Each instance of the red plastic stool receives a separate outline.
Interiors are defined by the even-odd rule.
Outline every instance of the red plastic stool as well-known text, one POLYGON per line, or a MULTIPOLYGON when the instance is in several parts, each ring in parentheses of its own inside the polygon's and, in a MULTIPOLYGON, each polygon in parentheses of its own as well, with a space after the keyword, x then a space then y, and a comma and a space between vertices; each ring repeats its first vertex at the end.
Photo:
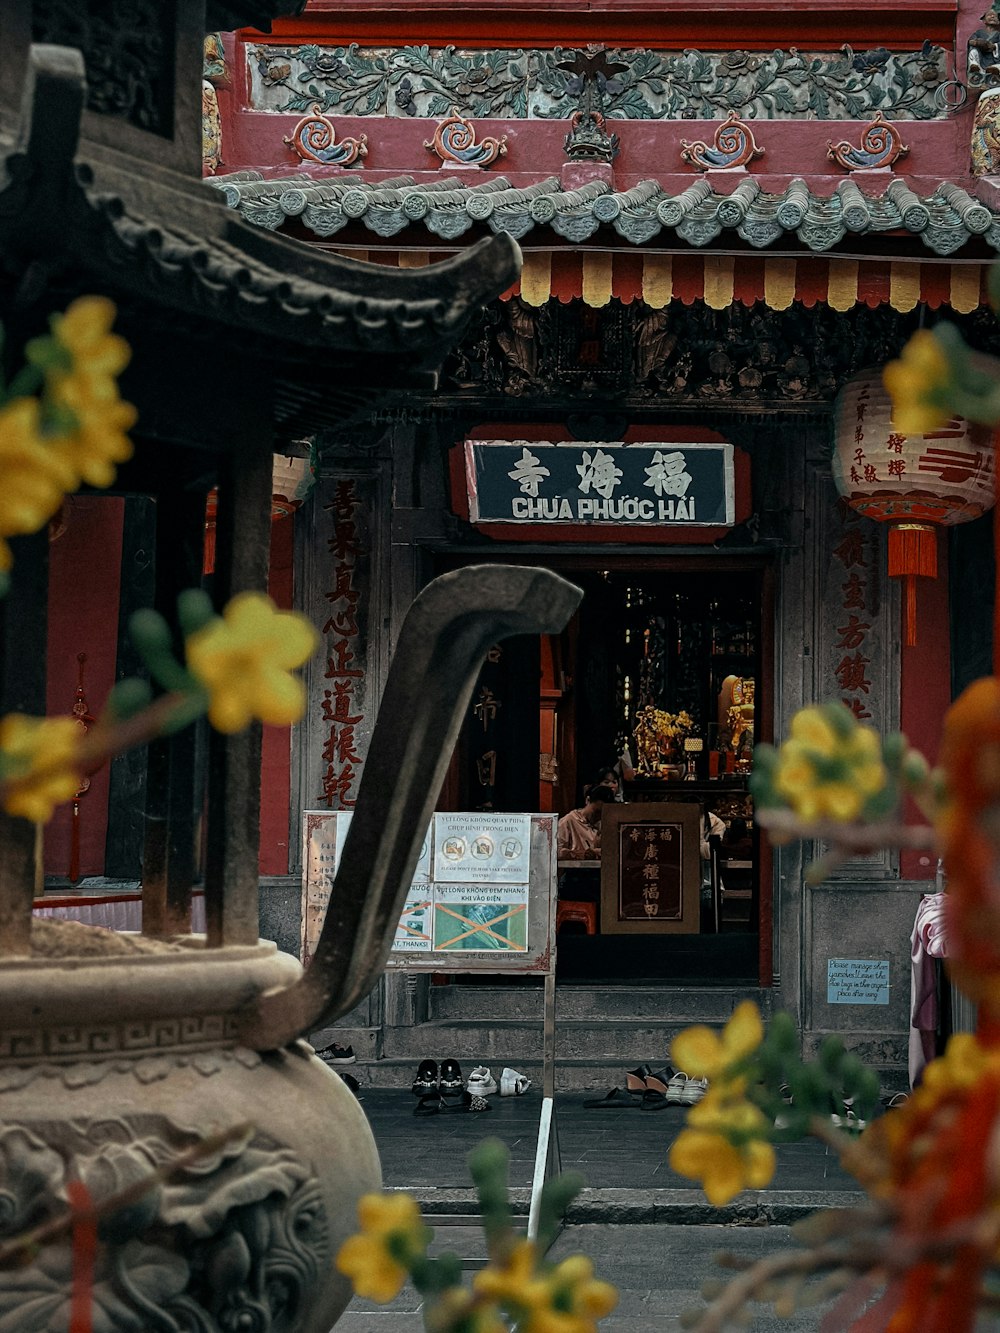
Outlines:
POLYGON ((564 923, 571 922, 582 924, 584 928, 584 933, 595 936, 597 932, 597 904, 592 902, 559 900, 557 904, 556 926, 557 932, 563 927, 564 923))

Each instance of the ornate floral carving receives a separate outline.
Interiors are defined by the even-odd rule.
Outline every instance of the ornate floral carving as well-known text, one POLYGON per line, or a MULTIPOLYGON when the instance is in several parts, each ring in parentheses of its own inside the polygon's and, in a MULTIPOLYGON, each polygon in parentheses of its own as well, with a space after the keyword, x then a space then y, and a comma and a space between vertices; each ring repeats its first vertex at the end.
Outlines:
POLYGON ((335 127, 332 121, 320 112, 318 105, 314 105, 309 114, 297 123, 290 136, 286 136, 282 139, 300 159, 330 165, 349 166, 368 155, 368 134, 361 134, 358 138, 346 137, 338 142, 335 127))
MULTIPOLYGON (((930 119, 948 114, 947 92, 956 85, 949 79, 946 50, 927 41, 919 51, 893 53, 884 48, 859 53, 846 44, 838 52, 803 52, 793 48, 765 51, 668 52, 641 50, 614 53, 625 67, 604 83, 602 113, 609 119, 718 119, 733 109, 746 119, 784 119, 805 116, 820 119, 859 119, 878 110, 893 118, 930 119)), ((263 110, 305 113, 314 102, 323 111, 348 115, 440 117, 457 104, 473 117, 570 119, 579 106, 573 74, 560 66, 570 51, 508 49, 480 51, 425 47, 380 48, 260 45, 249 47, 252 107, 263 110)))
POLYGON ((834 144, 829 142, 828 157, 847 171, 868 170, 891 166, 896 160, 909 153, 909 147, 902 143, 902 137, 898 128, 885 119, 882 112, 877 112, 871 122, 862 132, 859 147, 844 141, 834 144))
POLYGON ((174 4, 151 0, 48 0, 32 7, 33 41, 77 48, 83 52, 87 78, 87 107, 96 112, 124 119, 143 129, 168 137, 172 136, 173 61, 172 36, 174 4))
POLYGON ((425 148, 432 151, 445 163, 456 163, 463 166, 478 166, 484 169, 499 157, 507 153, 507 135, 497 138, 488 136, 477 142, 476 130, 470 121, 461 116, 457 108, 452 106, 449 115, 436 126, 432 139, 424 143, 425 148))
MULTIPOLYGON (((93 1286, 94 1328, 125 1330, 156 1329, 164 1333, 237 1333, 294 1333, 310 1289, 319 1281, 329 1246, 327 1218, 311 1165, 267 1136, 255 1133, 170 1176, 126 1209, 102 1218, 93 1286)), ((6 1238, 66 1207, 66 1180, 81 1179, 96 1204, 148 1176, 198 1142, 199 1135, 159 1115, 135 1113, 109 1119, 0 1124, 0 1237, 6 1238)), ((32 1333, 68 1326, 72 1283, 72 1242, 67 1236, 40 1247, 27 1265, 7 1270, 0 1286, 0 1325, 32 1333)))
POLYGON ((712 146, 703 141, 682 141, 681 159, 701 170, 742 168, 755 158, 763 156, 765 150, 757 145, 752 129, 743 123, 735 111, 731 111, 715 131, 712 146))

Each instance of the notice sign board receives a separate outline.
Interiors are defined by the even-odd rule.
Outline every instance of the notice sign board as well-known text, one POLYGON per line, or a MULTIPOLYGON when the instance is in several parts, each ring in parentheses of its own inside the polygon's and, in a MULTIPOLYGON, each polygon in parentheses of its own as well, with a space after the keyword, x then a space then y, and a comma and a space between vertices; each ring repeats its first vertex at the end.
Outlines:
POLYGON ((605 804, 602 816, 602 931, 614 933, 696 933, 700 928, 700 814, 698 805, 679 803, 605 804))
MULTIPOLYGON (((551 963, 554 928, 555 816, 480 812, 434 815, 398 924, 388 965, 406 970, 465 971, 548 971, 551 963)), ((351 818, 351 812, 306 812, 304 817, 302 946, 304 963, 312 957, 324 921, 351 818)))
POLYGON ((828 959, 827 1003, 832 1004, 875 1005, 889 1005, 889 960, 851 959, 828 959))
POLYGON ((628 444, 595 442, 556 445, 529 441, 465 441, 466 478, 471 522, 605 524, 649 526, 719 527, 733 525, 735 509, 733 445, 726 443, 699 443, 628 444))

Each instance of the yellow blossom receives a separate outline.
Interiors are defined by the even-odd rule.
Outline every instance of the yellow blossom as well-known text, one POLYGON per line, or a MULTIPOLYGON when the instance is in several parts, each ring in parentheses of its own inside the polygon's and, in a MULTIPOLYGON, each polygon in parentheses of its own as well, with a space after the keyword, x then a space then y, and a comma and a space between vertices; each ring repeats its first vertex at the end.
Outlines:
POLYGON ((473 1287, 477 1293, 501 1304, 514 1303, 523 1306, 529 1304, 526 1297, 530 1287, 532 1298, 538 1298, 534 1287, 544 1287, 543 1283, 534 1282, 537 1262, 536 1248, 533 1242, 525 1239, 516 1243, 502 1264, 491 1264, 474 1276, 473 1287))
POLYGON ((895 429, 906 435, 920 435, 936 429, 947 422, 954 413, 944 404, 944 394, 950 381, 950 368, 947 355, 932 330, 917 330, 905 345, 899 359, 889 363, 883 370, 884 384, 893 401, 892 423, 895 429))
POLYGON ((75 300, 62 315, 55 316, 52 320, 53 336, 69 355, 74 372, 88 379, 103 378, 117 378, 130 361, 131 352, 128 343, 121 337, 110 332, 117 312, 114 303, 105 297, 87 296, 75 300))
POLYGON ((37 532, 58 509, 66 491, 76 485, 73 471, 41 435, 39 404, 35 398, 17 398, 0 407, 0 570, 9 569, 12 563, 10 551, 4 538, 37 532))
POLYGON ((828 819, 848 823, 860 817, 868 798, 883 790, 890 779, 882 759, 880 737, 872 729, 861 727, 841 704, 803 709, 793 718, 790 737, 780 748, 774 778, 774 788, 800 818, 806 821, 828 819))
POLYGON ((464 1333, 508 1333, 509 1326, 494 1305, 483 1306, 473 1292, 464 1287, 454 1287, 447 1289, 426 1304, 424 1320, 427 1333, 450 1333, 457 1327, 461 1327, 464 1333))
POLYGON ((475 1293, 517 1313, 520 1333, 596 1333, 596 1321, 609 1313, 617 1304, 617 1291, 612 1285, 594 1278, 592 1264, 584 1255, 572 1256, 548 1272, 539 1272, 536 1246, 530 1240, 520 1240, 513 1248, 503 1264, 488 1266, 473 1279, 475 1293))
POLYGON ((12 712, 0 720, 0 753, 6 786, 2 804, 8 814, 37 822, 48 821, 56 805, 72 799, 80 788, 81 778, 76 758, 82 731, 73 718, 37 718, 12 712))
POLYGON ((59 405, 71 412, 75 421, 75 429, 54 440, 54 448, 65 462, 76 474, 74 490, 81 480, 95 487, 106 488, 114 482, 116 474, 115 464, 127 461, 134 452, 132 443, 126 433, 135 423, 137 414, 133 406, 120 398, 114 380, 92 383, 73 373, 60 378, 54 393, 59 405))
POLYGON ((760 1110, 745 1100, 722 1096, 710 1088, 708 1094, 688 1112, 686 1127, 671 1147, 669 1162, 671 1169, 683 1176, 699 1181, 709 1202, 716 1206, 723 1206, 745 1188, 764 1188, 774 1176, 775 1156, 773 1146, 767 1139, 768 1123, 760 1110))
POLYGON ((256 719, 274 725, 289 725, 301 718, 305 705, 305 689, 300 679, 290 673, 309 658, 318 644, 318 637, 308 619, 294 612, 280 612, 269 598, 257 592, 240 593, 227 604, 221 618, 216 618, 186 639, 187 667, 211 695, 208 714, 211 724, 222 733, 234 733, 256 719))
POLYGON ((371 1193, 359 1199, 358 1212, 361 1231, 344 1242, 336 1258, 337 1268, 351 1279, 356 1294, 380 1303, 388 1303, 398 1295, 408 1275, 405 1259, 425 1253, 429 1232, 423 1223, 417 1203, 411 1196, 402 1193, 390 1195, 371 1193))
POLYGON ((686 1029, 675 1038, 671 1048, 671 1058, 676 1068, 683 1069, 693 1077, 717 1080, 724 1078, 727 1072, 753 1054, 763 1041, 764 1033, 760 1012, 752 1001, 746 1000, 738 1005, 722 1032, 718 1034, 707 1026, 699 1025, 686 1029))

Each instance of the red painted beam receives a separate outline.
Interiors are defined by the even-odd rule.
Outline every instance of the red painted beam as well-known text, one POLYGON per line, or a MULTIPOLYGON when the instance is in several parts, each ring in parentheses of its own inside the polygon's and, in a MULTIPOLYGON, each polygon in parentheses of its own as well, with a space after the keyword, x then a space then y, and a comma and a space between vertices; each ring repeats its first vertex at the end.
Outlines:
MULTIPOLYGON (((616 46, 647 46, 659 49, 683 49, 692 45, 712 50, 734 42, 746 50, 793 44, 801 48, 837 50, 845 41, 860 49, 881 45, 893 49, 913 49, 926 40, 950 46, 954 41, 957 0, 880 0, 865 6, 854 0, 830 0, 821 6, 778 7, 773 0, 687 0, 666 12, 661 0, 632 0, 628 2, 577 0, 496 0, 487 10, 479 0, 411 0, 404 9, 381 0, 352 0, 346 5, 333 0, 316 0, 301 18, 274 21, 272 40, 282 43, 312 42, 341 45, 356 41, 363 45, 452 44, 473 48, 579 45, 597 41, 616 46)), ((259 41, 259 35, 247 33, 250 40, 259 41)))

